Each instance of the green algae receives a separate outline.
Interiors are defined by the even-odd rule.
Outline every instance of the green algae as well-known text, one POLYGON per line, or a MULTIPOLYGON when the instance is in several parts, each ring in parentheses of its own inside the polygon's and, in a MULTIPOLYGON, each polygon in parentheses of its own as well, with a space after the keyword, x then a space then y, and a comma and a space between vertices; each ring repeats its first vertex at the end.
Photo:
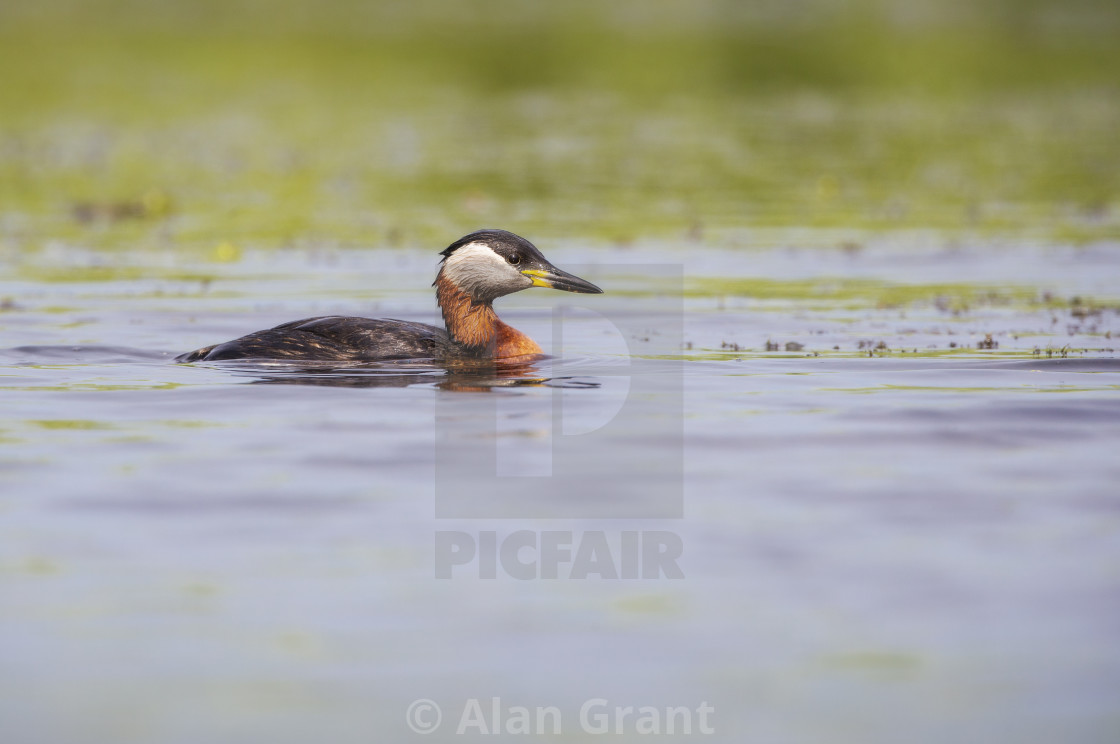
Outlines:
POLYGON ((967 309, 970 305, 1024 305, 1038 303, 1039 293, 1035 288, 965 283, 893 283, 880 280, 831 277, 816 277, 808 279, 784 280, 756 277, 698 277, 689 279, 684 291, 686 297, 741 297, 763 301, 799 302, 809 300, 827 300, 829 308, 843 308, 874 306, 884 308, 901 307, 917 303, 938 303, 950 311, 967 309))
POLYGON ((1084 0, 1061 7, 1076 22, 1052 23, 1047 4, 988 0, 963 13, 932 8, 925 24, 898 24, 888 3, 810 4, 817 12, 776 9, 761 14, 732 3, 645 3, 613 10, 592 2, 532 5, 498 0, 453 12, 427 4, 333 3, 311 12, 294 0, 272 3, 267 14, 237 3, 144 4, 70 1, 0 12, 0 111, 0 203, 25 221, 6 239, 19 253, 61 238, 105 251, 193 250, 225 241, 272 247, 323 240, 342 247, 444 243, 467 228, 494 223, 541 236, 582 236, 624 242, 651 235, 700 242, 738 226, 884 231, 926 226, 944 234, 995 234, 1077 243, 1120 237, 1120 99, 1111 70, 1120 69, 1120 11, 1084 0))
POLYGON ((113 425, 104 422, 89 420, 45 419, 47 420, 28 420, 28 424, 44 429, 51 430, 108 430, 118 428, 113 425))

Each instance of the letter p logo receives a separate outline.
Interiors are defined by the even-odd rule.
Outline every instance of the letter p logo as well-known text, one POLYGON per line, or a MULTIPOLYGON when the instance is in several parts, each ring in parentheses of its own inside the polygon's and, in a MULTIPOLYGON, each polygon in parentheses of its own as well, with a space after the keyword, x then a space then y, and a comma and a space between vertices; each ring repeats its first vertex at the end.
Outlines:
POLYGON ((542 337, 541 324, 531 328, 518 318, 517 322, 553 357, 533 364, 527 373, 512 377, 509 387, 499 384, 471 392, 441 391, 436 401, 435 460, 435 517, 445 518, 680 518, 683 513, 683 376, 680 356, 683 343, 683 274, 681 265, 628 264, 596 267, 595 274, 642 278, 633 288, 623 280, 605 283, 603 295, 528 296, 525 301, 552 300, 552 344, 542 337))

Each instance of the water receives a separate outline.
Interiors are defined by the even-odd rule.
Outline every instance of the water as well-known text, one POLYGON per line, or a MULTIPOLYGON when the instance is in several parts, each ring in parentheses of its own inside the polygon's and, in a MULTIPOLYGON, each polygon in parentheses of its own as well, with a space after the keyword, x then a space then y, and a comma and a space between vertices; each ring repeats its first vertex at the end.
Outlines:
MULTIPOLYGON (((222 265, 136 255, 103 264, 95 281, 6 280, 0 288, 15 304, 3 313, 0 544, 2 580, 0 711, 7 741, 352 742, 404 738, 410 701, 429 697, 444 708, 440 740, 471 740, 451 735, 471 697, 489 706, 556 706, 566 737, 580 739, 579 707, 595 697, 623 706, 710 706, 717 741, 1103 740, 1118 729, 1114 696, 1119 677, 1116 481, 1120 475, 1120 365, 1112 348, 1120 325, 1112 287, 1120 246, 1043 247, 1012 263, 994 246, 954 250, 898 235, 853 250, 740 249, 655 242, 623 248, 575 242, 544 247, 549 258, 606 288, 601 299, 534 290, 499 301, 502 316, 558 353, 527 368, 454 374, 423 364, 372 365, 340 370, 242 364, 175 366, 174 354, 285 320, 332 312, 434 320, 431 250, 254 252, 222 265), (437 532, 507 537, 518 530, 602 533, 616 546, 624 530, 679 536, 683 579, 566 579, 479 578, 478 563, 455 567, 451 580, 435 579, 437 532), (555 445, 607 430, 614 471, 575 474, 577 486, 560 498, 590 507, 563 518, 436 518, 449 496, 481 509, 510 505, 436 478, 442 449, 491 439, 503 477, 538 491, 562 466, 555 445), (683 518, 609 517, 627 504, 626 480, 681 463, 683 518), (626 307, 676 307, 685 349, 659 354, 657 337, 629 331, 626 307), (674 298, 670 279, 646 268, 685 266, 674 298)), ((93 260, 80 249, 57 249, 51 266, 77 270, 93 260)))
MULTIPOLYGON (((580 706, 685 707, 696 731, 706 703, 716 742, 1096 742, 1120 740, 1118 471, 1120 291, 1120 96, 1119 4, 1087 0, 681 2, 371 2, 159 2, 0 3, 0 742, 278 743, 411 741, 406 712, 421 697, 443 706, 439 742, 481 739, 480 726, 453 734, 474 699, 482 710, 555 706, 565 740, 584 740, 580 706), (500 300, 501 315, 555 355, 528 368, 450 372, 418 363, 339 369, 244 364, 175 366, 176 354, 300 317, 334 313, 436 320, 430 286, 438 248, 483 225, 529 236, 553 262, 605 288, 597 297, 531 291, 500 300), (528 536, 541 545, 530 580, 498 553, 528 536), (608 560, 592 578, 570 579, 578 554, 603 542, 608 560), (561 578, 543 579, 550 550, 561 578), (683 579, 653 578, 676 565, 683 579)), ((634 711, 614 740, 641 739, 634 711)))

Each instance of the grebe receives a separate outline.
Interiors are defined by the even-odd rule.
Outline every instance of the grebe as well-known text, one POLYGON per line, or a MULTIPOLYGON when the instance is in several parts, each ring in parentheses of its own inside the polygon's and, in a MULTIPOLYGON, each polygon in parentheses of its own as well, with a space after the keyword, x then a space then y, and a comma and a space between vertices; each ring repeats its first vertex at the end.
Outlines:
POLYGON ((439 271, 433 284, 446 329, 410 321, 337 316, 320 316, 291 322, 181 355, 174 360, 181 363, 238 359, 276 359, 310 361, 367 361, 413 359, 433 359, 439 361, 509 359, 543 354, 542 350, 531 338, 499 320, 492 303, 496 298, 532 287, 547 287, 578 293, 602 293, 599 287, 553 266, 531 242, 506 230, 484 229, 465 235, 443 251, 439 271))

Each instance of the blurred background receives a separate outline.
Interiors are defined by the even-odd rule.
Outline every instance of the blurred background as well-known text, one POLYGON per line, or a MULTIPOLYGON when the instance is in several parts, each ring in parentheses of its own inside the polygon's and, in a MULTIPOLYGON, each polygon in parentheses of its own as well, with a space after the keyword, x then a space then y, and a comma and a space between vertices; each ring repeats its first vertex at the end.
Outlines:
MULTIPOLYGON (((409 701, 428 696, 447 706, 442 742, 465 695, 564 708, 570 739, 581 701, 601 694, 622 705, 716 705, 718 742, 1099 742, 1119 740, 1120 634, 1117 486, 1120 468, 1120 4, 1113 0, 477 0, 327 1, 0 0, 0 740, 2 744, 405 741, 409 701), (556 264, 604 287, 586 308, 625 308, 639 333, 608 335, 590 312, 565 316, 565 349, 514 382, 455 393, 443 368, 322 377, 169 362, 176 354, 305 316, 340 314, 439 322, 430 284, 442 247, 484 225, 525 234, 556 264), (479 406, 481 433, 518 454, 551 446, 554 395, 564 383, 564 415, 618 410, 612 368, 663 386, 646 398, 655 425, 683 407, 683 441, 639 420, 615 435, 619 453, 684 464, 684 520, 435 520, 435 421, 448 401, 479 406), (671 530, 683 539, 685 581, 434 580, 434 530, 671 530), (665 351, 647 308, 683 309, 684 349, 665 351), (667 266, 683 274, 683 286, 653 276, 667 266)), ((548 346, 564 296, 539 290, 501 299, 502 317, 548 346)), ((611 483, 590 479, 579 498, 612 499, 611 483)))
MULTIPOLYGON (((950 231, 985 231, 1078 243, 1120 235, 1120 95, 1120 6, 1110 0, 846 1, 627 0, 538 3, 498 0, 380 2, 47 0, 0 5, 0 239, 6 252, 35 252, 47 239, 75 239, 104 250, 211 250, 217 244, 273 246, 316 242, 337 245, 446 244, 472 226, 497 225, 536 236, 578 236, 624 242, 649 237, 707 239, 741 226, 877 230, 919 227, 950 231)), ((802 240, 837 240, 829 232, 802 240)))

